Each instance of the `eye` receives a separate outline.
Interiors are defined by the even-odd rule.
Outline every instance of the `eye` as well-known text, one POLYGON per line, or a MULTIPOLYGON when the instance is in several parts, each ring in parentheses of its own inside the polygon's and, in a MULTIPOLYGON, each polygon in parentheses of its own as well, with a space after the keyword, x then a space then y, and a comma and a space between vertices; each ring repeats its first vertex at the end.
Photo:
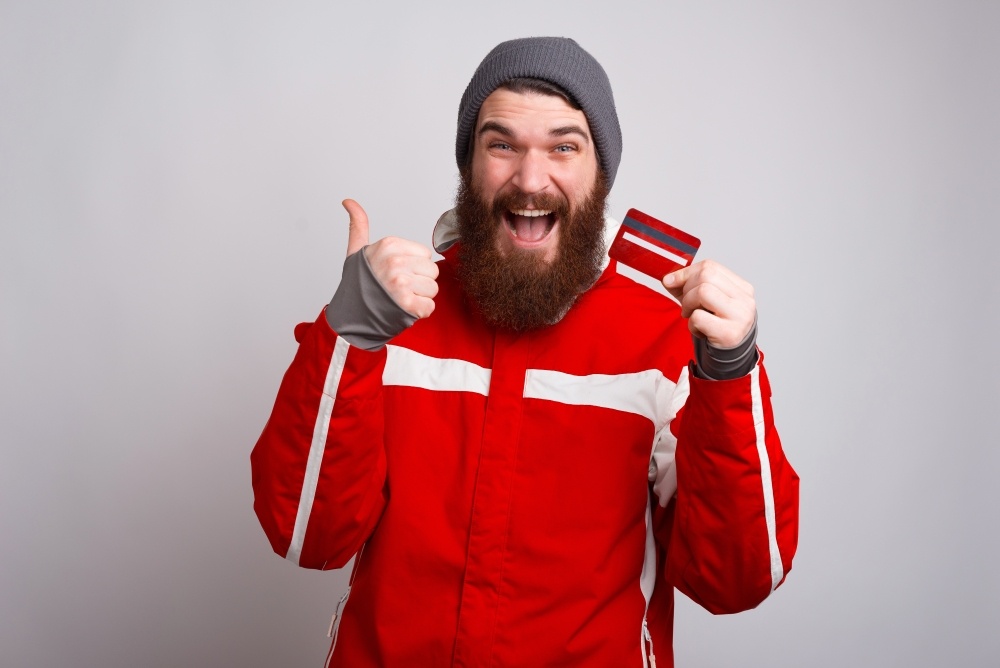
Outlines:
POLYGON ((494 141, 489 144, 489 148, 498 150, 503 151, 511 150, 512 147, 507 143, 502 141, 494 141))
POLYGON ((556 147, 555 150, 558 153, 569 153, 574 152, 578 149, 575 145, 567 144, 563 144, 556 147))

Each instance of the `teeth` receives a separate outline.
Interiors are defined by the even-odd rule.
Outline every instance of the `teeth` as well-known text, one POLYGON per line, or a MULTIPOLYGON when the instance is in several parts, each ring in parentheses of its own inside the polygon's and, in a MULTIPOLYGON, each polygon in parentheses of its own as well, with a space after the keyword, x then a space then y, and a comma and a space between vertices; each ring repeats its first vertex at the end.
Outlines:
POLYGON ((549 210, 529 210, 524 209, 520 210, 512 210, 511 213, 518 216, 529 217, 536 217, 549 215, 553 212, 549 210))

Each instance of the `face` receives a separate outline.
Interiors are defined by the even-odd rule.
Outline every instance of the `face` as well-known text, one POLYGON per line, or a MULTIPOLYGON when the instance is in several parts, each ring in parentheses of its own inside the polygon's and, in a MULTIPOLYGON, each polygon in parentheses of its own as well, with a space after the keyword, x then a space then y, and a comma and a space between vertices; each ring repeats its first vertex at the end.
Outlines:
POLYGON ((598 171, 597 153, 584 112, 572 107, 560 97, 533 93, 517 93, 499 88, 487 98, 481 107, 475 133, 471 172, 472 181, 483 198, 491 202, 499 198, 509 198, 509 205, 498 221, 497 242, 502 253, 522 251, 537 255, 550 264, 555 258, 565 214, 582 205, 594 187, 598 171))
POLYGON ((459 274, 466 292, 486 319, 496 326, 522 331, 550 325, 560 320, 577 298, 599 277, 604 259, 604 214, 607 186, 597 166, 597 156, 584 115, 560 98, 541 94, 519 94, 499 89, 485 101, 478 120, 471 164, 463 171, 456 207, 461 239, 459 274))

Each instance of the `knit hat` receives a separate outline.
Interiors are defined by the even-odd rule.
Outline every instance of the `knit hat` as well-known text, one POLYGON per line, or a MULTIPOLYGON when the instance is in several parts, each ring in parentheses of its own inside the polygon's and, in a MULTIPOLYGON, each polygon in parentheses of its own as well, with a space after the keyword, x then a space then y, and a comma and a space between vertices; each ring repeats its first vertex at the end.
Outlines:
POLYGON ((489 95, 507 81, 522 77, 536 78, 550 82, 564 89, 581 108, 587 119, 595 142, 601 166, 609 188, 613 185, 621 157, 622 137, 609 80, 602 66, 572 39, 556 37, 534 37, 506 41, 495 47, 480 64, 463 94, 459 107, 456 140, 456 159, 460 169, 469 162, 471 139, 481 106, 489 95))

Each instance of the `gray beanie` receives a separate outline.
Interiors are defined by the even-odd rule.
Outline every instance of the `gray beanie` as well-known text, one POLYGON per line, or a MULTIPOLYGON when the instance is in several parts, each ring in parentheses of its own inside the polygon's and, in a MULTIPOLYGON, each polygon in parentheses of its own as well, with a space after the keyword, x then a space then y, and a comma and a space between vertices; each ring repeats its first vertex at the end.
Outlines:
POLYGON ((588 121, 608 187, 613 185, 621 157, 622 137, 609 80, 602 66, 572 39, 556 37, 532 37, 512 40, 499 44, 484 59, 475 72, 462 97, 459 108, 456 141, 456 159, 460 169, 468 163, 472 136, 481 106, 487 97, 504 83, 514 78, 527 77, 544 80, 563 88, 580 106, 588 121))

